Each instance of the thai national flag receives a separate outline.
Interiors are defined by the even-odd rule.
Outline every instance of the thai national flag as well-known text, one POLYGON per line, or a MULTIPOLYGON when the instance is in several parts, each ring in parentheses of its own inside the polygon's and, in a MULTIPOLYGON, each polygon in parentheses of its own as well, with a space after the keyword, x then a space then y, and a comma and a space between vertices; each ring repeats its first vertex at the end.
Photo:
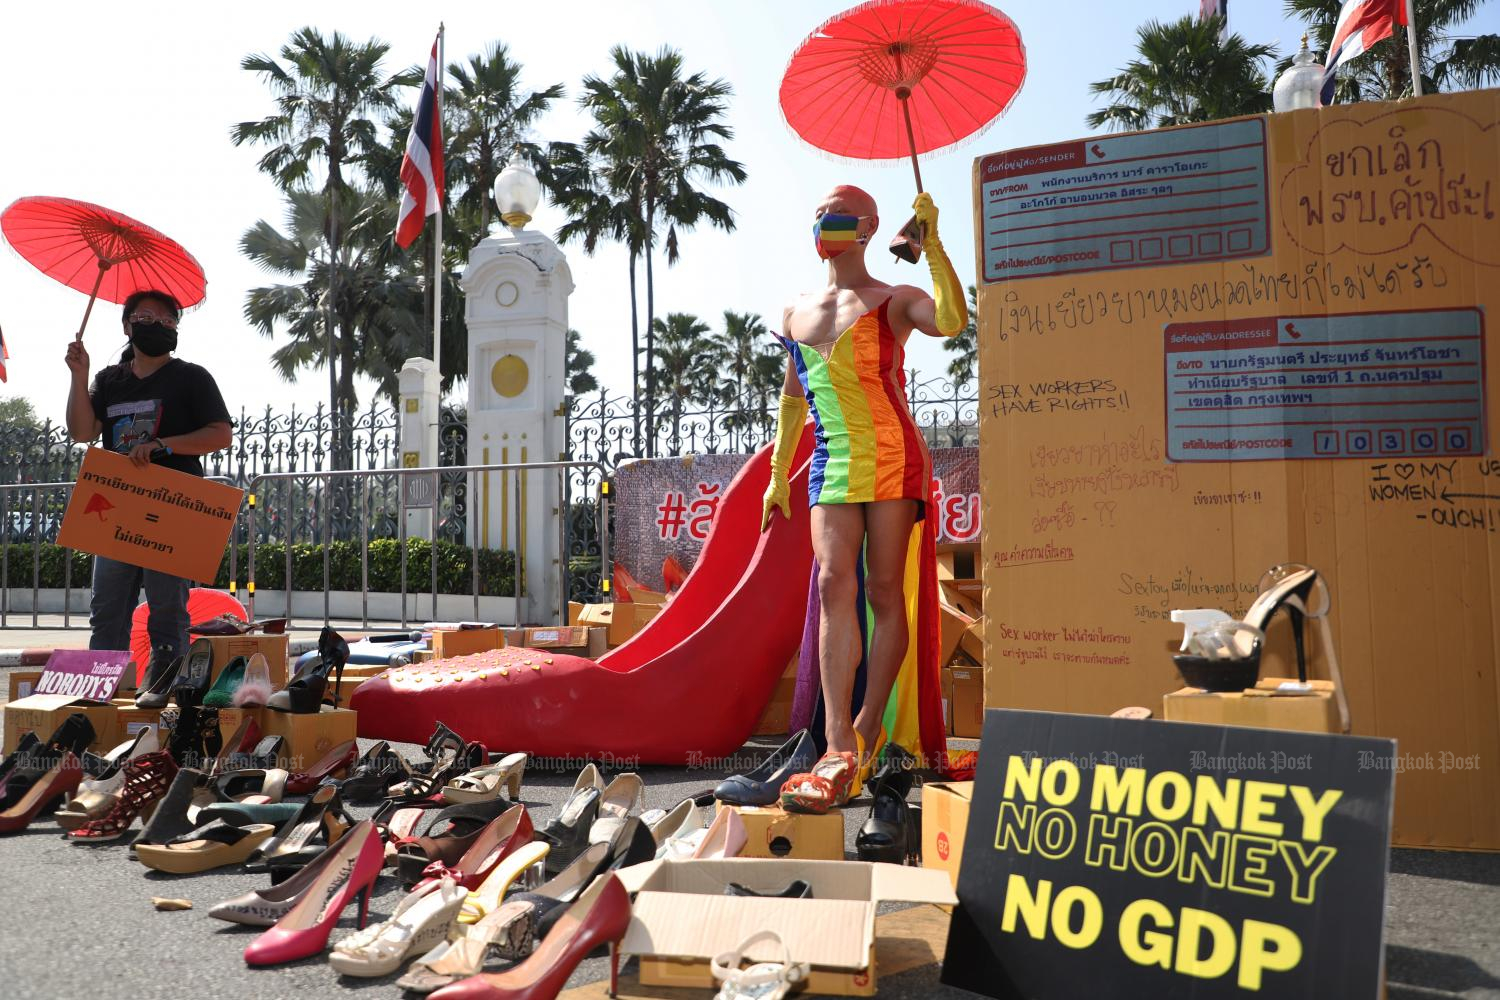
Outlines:
POLYGON ((1404 24, 1404 0, 1346 0, 1339 14, 1326 61, 1320 102, 1326 106, 1333 103, 1336 81, 1336 71, 1339 66, 1369 50, 1376 43, 1392 35, 1399 15, 1404 24))
POLYGON ((438 44, 435 40, 400 169, 400 179, 403 189, 395 238, 397 245, 404 248, 410 245, 420 233, 428 216, 439 213, 444 188, 442 128, 438 90, 439 85, 438 44))

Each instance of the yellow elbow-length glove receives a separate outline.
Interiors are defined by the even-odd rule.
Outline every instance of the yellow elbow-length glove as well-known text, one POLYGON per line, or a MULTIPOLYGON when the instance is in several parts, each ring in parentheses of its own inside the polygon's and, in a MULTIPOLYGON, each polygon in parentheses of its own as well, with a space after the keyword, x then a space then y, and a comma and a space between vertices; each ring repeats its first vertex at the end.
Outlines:
POLYGON ((779 508, 786 518, 791 519, 789 480, 790 467, 802 434, 809 408, 805 397, 784 394, 780 397, 776 435, 771 457, 771 479, 763 500, 762 533, 769 525, 773 509, 779 508))
POLYGON ((934 286, 935 323, 940 333, 947 337, 954 337, 966 327, 969 318, 963 286, 941 243, 938 233, 938 211, 930 194, 923 192, 918 195, 913 207, 918 221, 923 229, 922 249, 928 260, 934 286))

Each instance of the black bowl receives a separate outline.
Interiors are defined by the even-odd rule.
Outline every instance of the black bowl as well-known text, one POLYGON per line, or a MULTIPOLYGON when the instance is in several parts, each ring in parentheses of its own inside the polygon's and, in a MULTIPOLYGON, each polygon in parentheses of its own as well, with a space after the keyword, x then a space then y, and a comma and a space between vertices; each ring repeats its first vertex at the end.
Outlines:
POLYGON ((1187 686, 1215 692, 1232 692, 1254 687, 1258 678, 1259 668, 1259 657, 1257 649, 1257 655, 1241 659, 1219 659, 1187 654, 1175 654, 1172 659, 1187 686))

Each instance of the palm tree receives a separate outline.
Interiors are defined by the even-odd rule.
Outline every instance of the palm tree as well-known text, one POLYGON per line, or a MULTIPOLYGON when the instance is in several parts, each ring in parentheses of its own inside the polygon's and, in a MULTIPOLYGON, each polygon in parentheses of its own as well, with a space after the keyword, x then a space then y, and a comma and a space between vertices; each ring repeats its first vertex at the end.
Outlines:
MULTIPOLYGON (((705 221, 728 232, 735 228, 730 206, 695 187, 701 183, 743 182, 747 175, 742 164, 728 157, 719 141, 732 138, 732 129, 722 121, 732 89, 723 79, 710 80, 701 72, 684 78, 681 54, 665 46, 653 56, 617 46, 610 53, 616 69, 611 78, 585 77, 580 104, 594 116, 595 126, 582 141, 583 152, 605 164, 605 186, 614 199, 629 204, 632 216, 640 220, 646 269, 646 397, 655 400, 654 260, 659 228, 665 226, 663 237, 669 267, 680 257, 679 234, 705 221)), ((654 453, 654 411, 648 410, 646 436, 649 455, 654 453)))
MULTIPOLYGON (((242 122, 232 128, 231 137, 236 146, 249 142, 271 146, 257 165, 288 192, 313 184, 313 167, 319 163, 325 168, 321 182, 327 248, 330 252, 329 285, 338 295, 338 262, 344 237, 339 216, 340 195, 350 186, 344 174, 380 146, 378 125, 372 116, 396 107, 396 87, 419 83, 421 75, 411 70, 385 77, 379 66, 389 47, 376 39, 357 44, 337 31, 326 37, 313 27, 296 30, 277 58, 267 54, 250 54, 242 60, 241 67, 262 77, 276 96, 277 112, 261 120, 242 122)), ((346 339, 342 351, 335 351, 334 319, 330 316, 326 322, 327 360, 329 367, 331 409, 339 415, 340 382, 352 383, 354 344, 346 339)))
POLYGON ((647 404, 654 412, 660 403, 667 402, 671 410, 673 453, 680 451, 681 418, 683 403, 708 403, 719 388, 719 374, 724 362, 722 347, 709 337, 710 328, 695 316, 684 313, 669 313, 665 318, 655 320, 656 350, 654 357, 657 378, 648 382, 647 404))
MULTIPOLYGON (((1476 15, 1485 0, 1415 0, 1415 24, 1425 93, 1482 87, 1500 81, 1500 35, 1492 33, 1464 37, 1453 34, 1453 30, 1476 15)), ((1395 100, 1412 94, 1410 61, 1403 28, 1398 27, 1395 37, 1383 41, 1339 69, 1335 101, 1395 100)), ((1341 5, 1340 0, 1285 0, 1285 13, 1306 23, 1315 48, 1327 52, 1341 5)))
POLYGON ((548 158, 539 178, 551 193, 554 202, 567 211, 569 218, 555 233, 558 243, 581 242, 585 253, 592 257, 602 239, 623 243, 627 250, 630 302, 632 381, 633 450, 636 456, 642 455, 641 399, 639 317, 637 294, 637 262, 645 246, 644 225, 632 201, 615 195, 599 180, 604 168, 603 164, 577 144, 559 142, 550 145, 548 158))
POLYGON ((394 401, 397 395, 397 373, 412 341, 425 335, 419 324, 421 289, 416 277, 400 272, 390 235, 395 219, 395 205, 378 190, 363 185, 344 189, 339 199, 340 216, 349 220, 337 257, 338 277, 332 297, 328 293, 333 278, 325 223, 326 207, 322 193, 302 188, 287 192, 285 221, 281 230, 262 219, 245 232, 240 243, 241 253, 266 271, 294 280, 249 290, 243 310, 246 320, 268 338, 283 328, 290 338, 271 353, 270 361, 288 382, 303 368, 330 364, 328 342, 321 334, 329 312, 334 316, 335 354, 344 358, 335 405, 340 412, 352 413, 357 405, 352 381, 356 370, 378 381, 381 393, 394 401))
POLYGON ((569 394, 577 396, 596 391, 599 387, 598 379, 592 374, 591 369, 596 360, 594 354, 581 346, 581 334, 576 330, 571 328, 567 331, 566 345, 565 376, 569 394))
POLYGON ((724 327, 720 338, 721 352, 720 357, 727 376, 723 381, 723 397, 731 408, 724 425, 731 430, 750 430, 767 425, 769 418, 769 394, 780 385, 783 376, 786 354, 772 339, 760 315, 753 313, 738 313, 726 310, 724 314, 724 327))
POLYGON ((1239 34, 1231 34, 1221 40, 1222 16, 1201 19, 1190 16, 1167 23, 1151 20, 1137 29, 1137 59, 1110 78, 1090 84, 1090 92, 1110 99, 1110 105, 1086 117, 1090 128, 1106 127, 1112 130, 1133 130, 1206 121, 1271 111, 1270 82, 1262 63, 1275 55, 1274 45, 1249 45, 1239 34))
POLYGON ((953 337, 945 339, 942 346, 945 351, 954 355, 945 370, 956 392, 961 386, 973 382, 976 376, 978 359, 977 326, 978 307, 976 286, 971 284, 967 289, 969 301, 968 322, 962 331, 953 337))
POLYGON ((542 149, 527 138, 531 128, 553 101, 563 97, 564 89, 561 83, 523 95, 520 86, 521 64, 511 60, 505 45, 496 41, 481 54, 471 56, 466 63, 451 63, 448 71, 456 86, 445 89, 445 124, 452 138, 448 141, 450 178, 461 189, 453 203, 478 211, 480 239, 488 232, 491 206, 490 190, 512 152, 538 166, 546 162, 542 149))

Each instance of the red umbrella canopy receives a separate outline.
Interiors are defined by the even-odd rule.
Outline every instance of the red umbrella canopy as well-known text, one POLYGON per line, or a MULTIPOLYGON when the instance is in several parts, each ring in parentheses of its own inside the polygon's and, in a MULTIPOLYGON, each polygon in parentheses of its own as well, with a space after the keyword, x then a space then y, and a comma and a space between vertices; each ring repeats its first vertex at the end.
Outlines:
POLYGON ((205 297, 206 280, 201 265, 180 244, 151 227, 102 206, 66 198, 36 196, 20 198, 0 213, 0 231, 14 250, 43 273, 68 286, 85 293, 94 292, 107 301, 122 303, 134 292, 149 289, 167 292, 185 308, 198 303, 205 297))
POLYGON ((874 0, 840 14, 818 27, 793 54, 780 87, 780 105, 787 123, 806 142, 830 154, 860 160, 893 160, 950 147, 983 131, 1008 108, 1024 81, 1027 61, 1018 29, 1006 14, 976 0, 874 0), (902 102, 910 112, 914 149, 909 149, 902 102))

